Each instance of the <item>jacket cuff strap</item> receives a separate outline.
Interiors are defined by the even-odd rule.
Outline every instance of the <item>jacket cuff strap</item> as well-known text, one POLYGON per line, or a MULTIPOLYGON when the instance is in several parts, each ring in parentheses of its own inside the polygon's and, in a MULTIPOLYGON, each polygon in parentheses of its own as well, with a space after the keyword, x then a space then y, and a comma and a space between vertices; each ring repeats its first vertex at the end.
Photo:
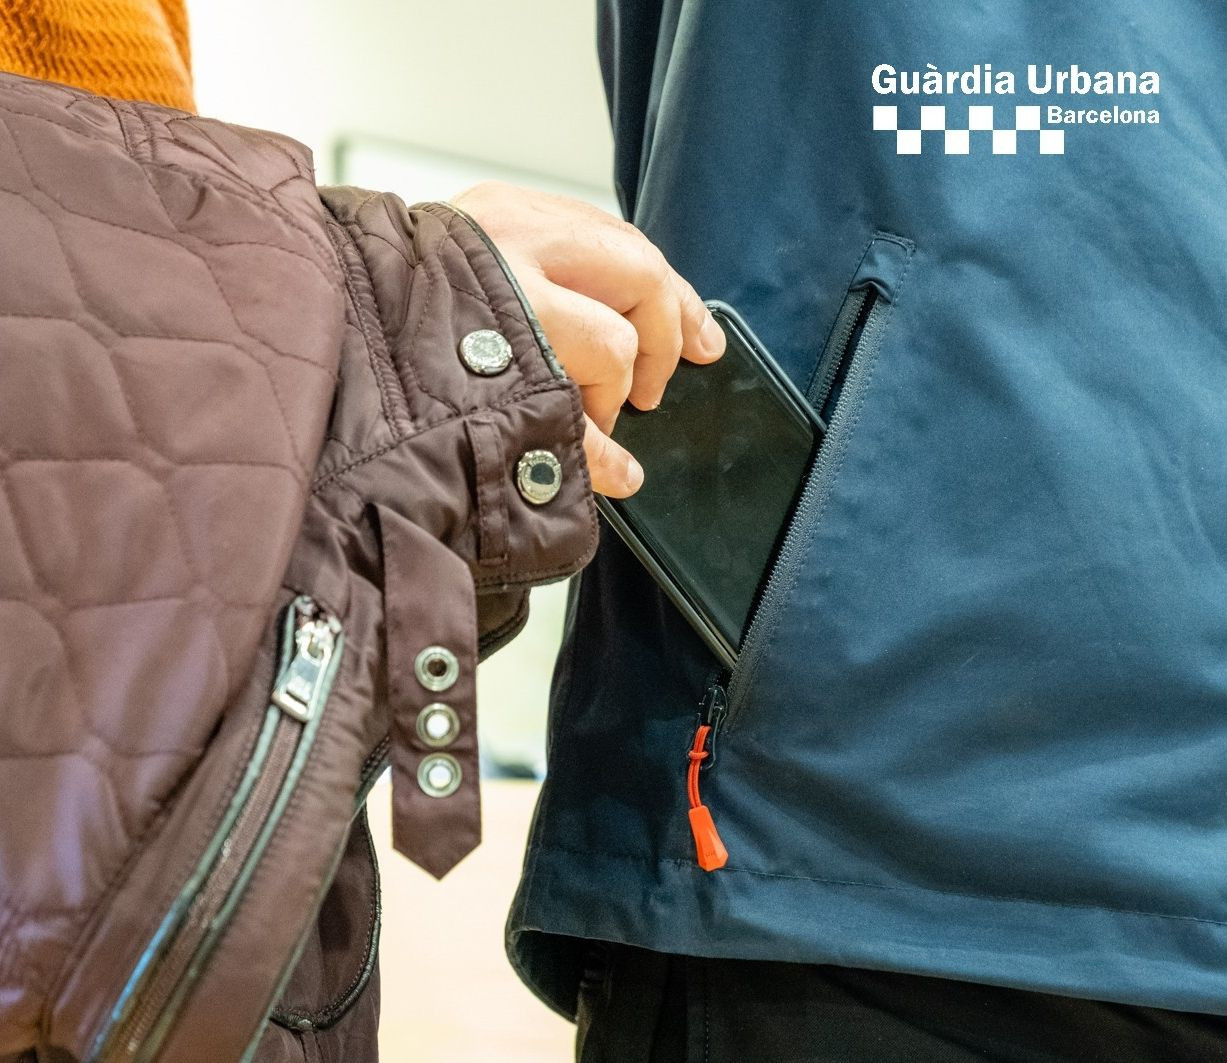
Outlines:
POLYGON ((480 843, 481 829, 476 700, 477 631, 475 594, 469 565, 439 541, 390 508, 377 505, 384 558, 384 603, 388 697, 391 714, 391 751, 394 848, 435 877, 442 878, 480 843))

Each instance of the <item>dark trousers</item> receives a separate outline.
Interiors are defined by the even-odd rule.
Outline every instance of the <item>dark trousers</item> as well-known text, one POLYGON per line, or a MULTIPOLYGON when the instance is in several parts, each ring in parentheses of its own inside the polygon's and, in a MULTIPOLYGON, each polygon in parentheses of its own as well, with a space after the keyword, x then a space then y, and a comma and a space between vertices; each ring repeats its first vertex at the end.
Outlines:
POLYGON ((669 956, 621 946, 594 946, 580 993, 576 1063, 994 1063, 1214 1063, 1227 1060, 1227 1018, 1129 1006, 924 977, 836 967, 669 956))

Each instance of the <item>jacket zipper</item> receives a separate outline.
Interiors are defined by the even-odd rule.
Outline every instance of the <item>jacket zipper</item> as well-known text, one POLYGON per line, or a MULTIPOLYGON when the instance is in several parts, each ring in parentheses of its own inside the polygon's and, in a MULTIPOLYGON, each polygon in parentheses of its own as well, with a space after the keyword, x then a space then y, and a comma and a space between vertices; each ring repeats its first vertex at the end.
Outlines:
POLYGON ((716 871, 727 863, 728 853, 719 835, 710 811, 700 798, 700 774, 711 768, 715 761, 716 737, 727 710, 726 682, 723 675, 718 675, 709 680, 700 708, 698 725, 688 754, 687 791, 689 806, 688 816, 698 864, 705 871, 716 871))
POLYGON ((799 553, 803 550, 816 510, 824 504, 829 485, 831 467, 839 453, 839 440, 858 403, 844 400, 861 392, 867 379, 867 371, 882 340, 883 327, 891 305, 873 290, 850 293, 835 329, 807 397, 816 410, 828 412, 827 427, 789 526, 755 606, 728 686, 729 702, 726 725, 732 728, 739 716, 756 671, 769 626, 761 621, 777 612, 791 585, 799 553))
MULTIPOLYGON (((807 396, 816 412, 822 415, 841 369, 846 369, 857 338, 863 328, 865 320, 876 301, 876 292, 868 290, 850 292, 839 312, 829 341, 817 366, 808 389, 807 396)), ((829 424, 830 417, 823 417, 823 422, 829 424)))
POLYGON ((100 1063, 146 1063, 154 1059, 244 895, 244 891, 290 799, 315 738, 343 649, 341 624, 310 598, 300 595, 286 610, 280 666, 247 769, 199 863, 139 960, 89 1058, 100 1063))
POLYGON ((691 830, 695 842, 697 863, 708 872, 724 866, 729 856, 716 830, 710 810, 701 802, 698 785, 701 774, 714 766, 716 740, 722 728, 731 725, 742 708, 766 637, 759 619, 777 609, 786 592, 815 508, 820 505, 826 488, 833 449, 827 442, 838 437, 855 404, 842 401, 845 395, 857 392, 865 385, 865 369, 881 341, 882 328, 889 305, 873 288, 848 293, 808 389, 807 398, 827 426, 783 541, 751 613, 735 669, 710 681, 704 694, 699 722, 689 753, 687 784, 691 830))

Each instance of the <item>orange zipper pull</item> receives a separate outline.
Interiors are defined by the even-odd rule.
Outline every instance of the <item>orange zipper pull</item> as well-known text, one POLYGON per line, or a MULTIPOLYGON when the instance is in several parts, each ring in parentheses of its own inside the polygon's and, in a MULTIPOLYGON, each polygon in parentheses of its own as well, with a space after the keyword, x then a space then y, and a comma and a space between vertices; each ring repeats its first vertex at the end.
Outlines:
POLYGON ((696 847, 697 861, 702 869, 709 872, 724 867, 728 859, 728 853, 720 838, 709 809, 701 802, 699 792, 699 775, 701 764, 709 755, 706 745, 713 726, 705 723, 699 726, 696 733, 694 744, 689 753, 689 763, 687 787, 690 806, 689 820, 696 847))

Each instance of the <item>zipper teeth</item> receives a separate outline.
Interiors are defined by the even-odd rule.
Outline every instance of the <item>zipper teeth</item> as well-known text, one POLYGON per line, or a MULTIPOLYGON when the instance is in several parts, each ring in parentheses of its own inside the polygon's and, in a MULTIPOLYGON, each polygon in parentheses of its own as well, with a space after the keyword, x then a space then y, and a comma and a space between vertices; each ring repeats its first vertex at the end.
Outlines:
POLYGON ((839 366, 847 364, 843 387, 780 549, 773 563, 766 583, 754 606, 736 666, 729 680, 725 727, 730 730, 735 723, 753 679, 765 633, 759 619, 781 594, 782 574, 790 570, 802 536, 809 531, 809 514, 819 502, 820 492, 826 481, 825 471, 832 457, 827 441, 838 434, 850 414, 850 404, 843 400, 850 390, 858 389, 863 378, 865 361, 860 356, 875 347, 879 340, 878 332, 887 304, 873 296, 867 295, 855 314, 850 314, 852 325, 843 336, 842 355, 833 361, 836 369, 826 372, 828 393, 839 366))
POLYGON ((230 808, 202 856, 200 866, 180 893, 191 898, 185 909, 178 900, 149 945, 149 952, 159 948, 159 938, 169 939, 152 960, 141 959, 123 996, 133 995, 129 1012, 98 1036, 99 1045, 89 1059, 110 1061, 149 1060, 155 1056, 203 964, 202 949, 206 955, 241 897, 258 855, 276 827, 313 740, 340 658, 344 638, 336 620, 328 620, 333 638, 330 654, 316 678, 306 717, 282 708, 277 701, 302 651, 297 637, 303 623, 321 619, 321 610, 310 598, 299 597, 287 608, 281 657, 273 676, 273 692, 249 758, 243 781, 231 799, 230 808))
POLYGON ((96 1045, 89 1057, 91 1061, 113 1059, 126 1053, 119 1031, 129 1026, 132 1012, 139 1009, 139 996, 152 978, 163 957, 173 945, 174 937, 184 923, 194 915, 194 905, 197 893, 207 880, 209 872, 218 856, 225 837, 229 836, 258 778, 271 746, 276 723, 266 716, 250 752, 245 773, 214 837, 206 849, 199 867, 159 926, 121 995, 109 1024, 99 1033, 96 1045), (185 895, 193 899, 185 905, 181 900, 185 895))
POLYGON ((224 841, 217 862, 190 907, 186 918, 168 952, 160 959, 154 980, 143 990, 141 1003, 118 1033, 116 1043, 120 1058, 131 1058, 138 1052, 189 964, 200 942, 209 931, 212 921, 242 870, 247 850, 259 834, 276 798, 296 747, 300 726, 274 709, 269 709, 279 717, 269 753, 256 787, 224 841))
MULTIPOLYGON (((850 292, 847 303, 840 310, 836 329, 823 355, 820 371, 811 385, 808 398, 819 416, 842 367, 849 367, 856 354, 854 339, 858 342, 865 332, 865 325, 877 300, 869 291, 850 292)), ((767 582, 753 605, 746 629, 746 638, 741 649, 742 655, 750 644, 756 621, 763 603, 771 593, 777 572, 795 547, 794 532, 808 506, 809 485, 821 460, 821 449, 835 424, 833 417, 819 443, 819 451, 788 531, 777 555, 772 563, 767 582)), ((729 688, 735 685, 737 673, 743 670, 738 667, 730 678, 729 688)))
MULTIPOLYGON (((821 397, 822 408, 826 406, 836 383, 845 381, 850 364, 860 347, 866 324, 871 314, 878 305, 877 293, 870 291, 865 294, 852 318, 848 336, 843 342, 844 354, 835 361, 834 368, 825 384, 825 389, 821 397)), ((838 394, 835 401, 838 405, 838 394)))
POLYGON ((852 339, 868 311, 867 304, 873 301, 868 290, 849 293, 847 302, 841 307, 835 329, 823 355, 821 363, 811 383, 807 397, 820 416, 840 367, 847 359, 852 339))

